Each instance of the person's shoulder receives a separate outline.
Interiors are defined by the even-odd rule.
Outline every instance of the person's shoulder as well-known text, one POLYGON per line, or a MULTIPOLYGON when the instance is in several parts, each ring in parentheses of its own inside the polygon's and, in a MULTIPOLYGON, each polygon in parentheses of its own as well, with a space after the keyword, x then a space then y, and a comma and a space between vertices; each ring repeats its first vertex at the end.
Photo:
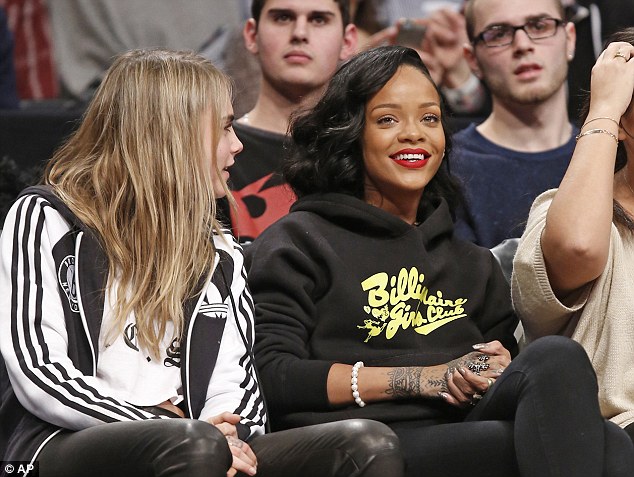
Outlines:
POLYGON ((479 258, 483 258, 489 257, 490 253, 490 249, 481 245, 454 235, 451 241, 451 247, 453 248, 456 255, 465 255, 479 258))
POLYGON ((310 228, 319 221, 318 215, 312 212, 303 210, 292 210, 288 214, 282 217, 266 228, 256 239, 257 242, 260 238, 269 239, 274 238, 278 239, 282 236, 287 235, 292 235, 308 228, 310 228))
POLYGON ((309 243, 319 242, 322 238, 324 222, 318 215, 312 212, 300 210, 295 210, 270 225, 258 235, 253 242, 245 246, 245 252, 248 258, 265 250, 269 253, 273 250, 280 250, 302 248, 308 246, 309 243))
POLYGON ((70 222, 78 219, 70 210, 52 191, 42 186, 31 186, 22 191, 16 199, 11 208, 14 209, 25 209, 23 213, 30 214, 43 212, 47 220, 54 220, 62 222, 70 222))
POLYGON ((54 244, 58 242, 73 230, 73 224, 47 198, 35 193, 25 193, 18 197, 9 209, 4 222, 0 227, 6 234, 13 234, 15 240, 28 234, 40 242, 43 236, 48 236, 47 242, 54 244))

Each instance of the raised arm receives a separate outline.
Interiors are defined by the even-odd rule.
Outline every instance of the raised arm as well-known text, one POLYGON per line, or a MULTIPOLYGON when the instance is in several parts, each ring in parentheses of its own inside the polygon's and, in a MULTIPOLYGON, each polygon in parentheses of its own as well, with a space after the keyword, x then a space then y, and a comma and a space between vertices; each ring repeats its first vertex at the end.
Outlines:
POLYGON ((571 292, 594 280, 603 272, 608 256, 613 205, 614 170, 620 119, 631 102, 634 85, 634 60, 626 61, 634 55, 634 47, 628 43, 611 43, 599 57, 592 71, 590 108, 585 123, 582 127, 571 162, 548 211, 541 243, 550 283, 556 295, 561 299, 571 292))

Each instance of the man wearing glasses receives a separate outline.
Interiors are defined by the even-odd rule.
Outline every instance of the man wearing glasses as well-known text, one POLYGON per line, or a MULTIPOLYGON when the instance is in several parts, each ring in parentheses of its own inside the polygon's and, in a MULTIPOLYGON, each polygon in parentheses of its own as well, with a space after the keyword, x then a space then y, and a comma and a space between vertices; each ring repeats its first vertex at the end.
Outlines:
POLYGON ((451 171, 461 179, 465 188, 467 206, 457 225, 457 235, 487 247, 493 247, 506 239, 520 237, 533 200, 542 192, 558 186, 572 155, 577 131, 568 118, 566 81, 569 62, 574 58, 575 36, 574 24, 565 22, 561 0, 469 0, 465 8, 465 18, 470 45, 465 47, 465 56, 472 70, 490 90, 493 111, 480 125, 472 124, 454 135, 454 152, 451 159, 451 171))

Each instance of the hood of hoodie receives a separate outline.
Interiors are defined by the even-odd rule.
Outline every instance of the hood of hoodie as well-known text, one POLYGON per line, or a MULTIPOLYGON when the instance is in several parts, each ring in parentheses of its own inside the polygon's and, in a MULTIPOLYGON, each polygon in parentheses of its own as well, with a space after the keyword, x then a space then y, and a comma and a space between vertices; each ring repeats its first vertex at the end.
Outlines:
MULTIPOLYGON (((298 211, 311 212, 344 229, 368 237, 391 239, 400 237, 412 231, 413 226, 392 214, 350 195, 338 193, 311 194, 298 200, 291 208, 292 212, 298 211)), ((448 204, 443 198, 432 204, 428 204, 420 210, 417 220, 421 224, 415 227, 424 234, 423 242, 427 244, 436 240, 453 234, 453 223, 448 204)))

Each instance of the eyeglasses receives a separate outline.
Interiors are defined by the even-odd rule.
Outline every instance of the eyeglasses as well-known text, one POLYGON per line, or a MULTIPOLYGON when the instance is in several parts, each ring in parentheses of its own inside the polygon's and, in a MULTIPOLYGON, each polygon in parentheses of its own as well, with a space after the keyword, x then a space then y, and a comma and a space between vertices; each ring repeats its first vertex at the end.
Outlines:
POLYGON ((518 30, 523 30, 531 40, 538 40, 554 36, 557 32, 557 28, 566 22, 553 18, 545 17, 531 20, 527 22, 523 25, 517 26, 506 24, 495 25, 488 28, 475 37, 472 43, 475 45, 481 41, 488 47, 500 47, 509 45, 513 42, 515 34, 518 30))

